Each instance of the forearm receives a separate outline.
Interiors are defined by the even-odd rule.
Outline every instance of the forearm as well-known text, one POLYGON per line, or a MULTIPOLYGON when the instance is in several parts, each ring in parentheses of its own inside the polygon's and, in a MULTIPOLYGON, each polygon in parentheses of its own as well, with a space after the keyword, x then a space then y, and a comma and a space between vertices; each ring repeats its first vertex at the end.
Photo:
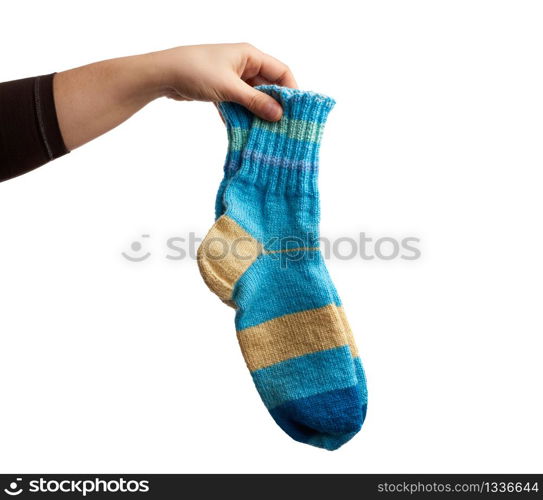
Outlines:
POLYGON ((202 45, 180 47, 152 53, 102 61, 52 75, 37 77, 0 84, 0 181, 20 175, 63 155, 116 127, 154 99, 164 96, 177 100, 222 101, 232 101, 242 105, 261 118, 273 121, 279 120, 282 114, 281 106, 269 95, 254 88, 258 84, 275 84, 295 87, 296 83, 288 67, 279 61, 248 44, 232 44, 202 45))
POLYGON ((163 77, 151 54, 108 60, 59 73, 0 83, 0 182, 28 172, 59 157, 117 126, 155 98, 162 95, 160 82, 163 77))
POLYGON ((54 94, 58 120, 66 148, 72 150, 107 132, 126 120, 151 101, 163 95, 161 84, 162 75, 153 53, 108 60, 91 64, 59 73, 54 77, 54 94))

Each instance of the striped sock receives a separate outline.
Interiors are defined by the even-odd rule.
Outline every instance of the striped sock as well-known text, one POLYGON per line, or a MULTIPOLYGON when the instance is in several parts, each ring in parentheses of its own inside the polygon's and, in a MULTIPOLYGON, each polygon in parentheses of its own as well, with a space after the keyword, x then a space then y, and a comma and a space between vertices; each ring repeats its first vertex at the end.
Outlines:
MULTIPOLYGON (((225 173, 223 192, 228 208, 209 233, 199 251, 200 268, 206 282, 219 297, 237 308, 236 325, 243 354, 264 402, 279 425, 296 440, 335 450, 359 430, 365 415, 367 396, 364 372, 338 296, 318 251, 318 194, 316 189, 318 150, 323 124, 334 101, 315 94, 267 86, 258 88, 271 94, 282 103, 285 114, 280 122, 273 124, 255 118, 247 147, 243 153, 243 166, 233 178, 225 173), (288 241, 300 241, 297 251, 284 251, 288 241), (228 243, 229 251, 224 254, 224 242, 228 243)), ((218 198, 217 216, 224 210, 218 198)), ((233 121, 226 119, 228 127, 233 121)))
MULTIPOLYGON (((245 149, 253 119, 252 113, 242 106, 232 102, 220 102, 218 107, 226 125, 228 141, 228 147, 224 170, 224 176, 222 180, 216 197, 215 214, 217 220, 226 210, 224 199, 224 192, 228 183, 241 166, 243 153, 245 149)), ((351 349, 358 381, 358 389, 366 412, 367 407, 367 387, 365 374, 353 334, 338 293, 330 277, 328 275, 328 283, 340 316, 344 332, 351 349)), ((273 96, 282 103, 281 93, 276 86, 270 85, 256 87, 261 91, 273 96)))

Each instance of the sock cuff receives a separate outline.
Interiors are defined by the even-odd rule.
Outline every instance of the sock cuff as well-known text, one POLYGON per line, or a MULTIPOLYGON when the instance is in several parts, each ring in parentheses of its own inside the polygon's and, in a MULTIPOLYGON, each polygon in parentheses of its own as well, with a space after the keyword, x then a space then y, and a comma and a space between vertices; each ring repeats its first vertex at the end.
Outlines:
POLYGON ((271 85, 263 85, 255 88, 274 97, 283 106, 283 117, 277 122, 267 122, 255 116, 252 122, 251 131, 243 155, 243 170, 248 174, 252 171, 253 176, 264 182, 268 179, 268 184, 279 189, 293 187, 296 191, 305 190, 309 187, 313 188, 318 169, 320 144, 325 123, 329 113, 335 103, 333 99, 321 94, 271 85))
POLYGON ((225 122, 228 139, 228 150, 231 152, 241 152, 245 144, 246 144, 252 120, 252 114, 242 106, 232 102, 222 102, 218 104, 219 111, 225 122))
POLYGON ((328 114, 335 104, 335 100, 332 98, 323 94, 311 91, 307 91, 274 85, 259 85, 254 88, 271 96, 279 102, 283 109, 283 117, 322 123, 326 121, 328 114))
POLYGON ((268 122, 257 117, 253 119, 251 131, 244 154, 254 160, 269 164, 273 166, 300 169, 316 169, 318 165, 318 153, 325 123, 329 113, 335 104, 334 100, 321 94, 282 87, 275 86, 260 86, 256 88, 272 96, 280 102, 283 108, 283 117, 277 122, 268 122))
POLYGON ((236 128, 249 129, 251 125, 252 115, 249 111, 239 104, 232 102, 219 102, 217 105, 218 109, 226 124, 227 128, 236 128))
POLYGON ((217 106, 219 111, 225 122, 228 140, 228 147, 224 167, 225 176, 230 177, 239 169, 241 162, 241 153, 247 141, 252 120, 252 114, 241 105, 231 102, 220 102, 217 106))

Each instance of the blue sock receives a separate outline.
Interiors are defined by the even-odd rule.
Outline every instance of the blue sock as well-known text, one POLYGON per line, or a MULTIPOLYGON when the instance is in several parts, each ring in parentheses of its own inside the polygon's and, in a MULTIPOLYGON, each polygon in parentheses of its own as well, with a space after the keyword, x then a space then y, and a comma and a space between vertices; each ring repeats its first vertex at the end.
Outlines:
MULTIPOLYGON (((229 102, 222 102, 218 106, 226 125, 229 142, 227 156, 224 169, 224 176, 218 191, 216 201, 216 219, 223 215, 226 209, 224 201, 224 191, 229 181, 241 166, 241 160, 248 138, 250 129, 253 119, 252 113, 245 108, 235 103, 229 102)), ((353 360, 359 382, 358 386, 361 397, 367 409, 367 387, 365 374, 351 328, 343 308, 341 299, 330 277, 328 276, 329 286, 342 320, 343 326, 353 353, 353 360)), ((276 86, 269 85, 256 87, 261 91, 274 96, 281 102, 282 100, 281 93, 276 86)))
MULTIPOLYGON (((285 115, 279 123, 268 123, 254 117, 240 168, 239 157, 230 156, 226 163, 239 168, 233 177, 230 167, 218 195, 224 194, 226 213, 219 218, 199 250, 199 265, 205 281, 220 298, 237 308, 236 327, 244 356, 261 396, 277 423, 296 440, 333 450, 348 440, 360 429, 365 416, 367 394, 364 374, 352 335, 318 248, 318 229, 319 207, 317 187, 318 151, 323 125, 334 101, 321 95, 272 86, 259 88, 269 93, 282 103, 285 115)), ((223 206, 219 196, 216 215, 221 213, 223 206)))

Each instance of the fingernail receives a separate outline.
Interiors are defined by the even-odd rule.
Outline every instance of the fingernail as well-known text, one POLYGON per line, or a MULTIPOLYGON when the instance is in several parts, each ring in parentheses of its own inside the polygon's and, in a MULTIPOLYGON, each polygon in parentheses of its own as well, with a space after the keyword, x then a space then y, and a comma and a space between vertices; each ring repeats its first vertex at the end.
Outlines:
POLYGON ((264 111, 265 116, 268 120, 273 121, 279 120, 282 115, 282 108, 277 102, 273 101, 272 102, 268 102, 265 106, 264 111))

